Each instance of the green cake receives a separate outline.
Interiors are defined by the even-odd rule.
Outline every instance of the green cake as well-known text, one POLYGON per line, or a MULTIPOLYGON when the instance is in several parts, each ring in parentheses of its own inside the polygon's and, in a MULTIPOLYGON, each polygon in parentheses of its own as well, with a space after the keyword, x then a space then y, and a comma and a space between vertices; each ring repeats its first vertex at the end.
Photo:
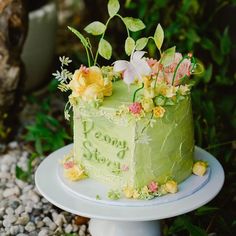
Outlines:
MULTIPOLYGON (((72 181, 76 181, 91 178, 110 187, 109 198, 116 199, 123 197, 146 200, 168 193, 174 193, 178 191, 178 185, 192 174, 193 165, 194 138, 190 90, 192 86, 191 75, 196 69, 196 62, 191 53, 186 55, 176 52, 175 46, 162 51, 162 46, 164 38, 164 32, 159 23, 153 36, 141 38, 135 41, 130 35, 130 31, 138 31, 146 27, 141 20, 129 17, 123 17, 117 14, 119 7, 119 1, 108 1, 108 8, 109 18, 106 24, 97 21, 88 25, 85 29, 90 35, 100 35, 97 51, 94 56, 90 41, 74 28, 68 27, 80 40, 86 50, 88 61, 88 66, 81 65, 73 74, 65 68, 71 62, 69 58, 64 57, 60 58, 62 64, 61 69, 54 74, 59 81, 59 88, 63 91, 72 90, 65 108, 65 118, 70 119, 72 110, 74 138, 73 152, 67 155, 63 161, 65 176, 72 181), (112 45, 104 38, 108 24, 112 18, 117 16, 121 18, 129 34, 125 42, 125 52, 131 58, 127 60, 117 60, 110 66, 99 67, 97 61, 98 55, 110 61, 112 54, 112 45), (157 59, 148 57, 148 53, 143 50, 151 39, 155 42, 159 55, 157 59)), ((201 175, 205 174, 206 166, 202 161, 195 166, 194 173, 201 175)))
POLYGON ((110 184, 113 188, 118 189, 128 185, 135 188, 140 188, 155 180, 160 184, 164 184, 168 179, 174 179, 179 183, 189 176, 191 172, 193 161, 193 149, 194 145, 193 136, 193 130, 191 106, 191 101, 189 96, 187 96, 175 106, 165 106, 165 115, 160 119, 153 119, 153 123, 152 127, 148 126, 151 113, 137 121, 134 119, 129 121, 127 117, 121 117, 117 112, 117 107, 132 103, 131 95, 138 86, 132 86, 129 94, 126 85, 122 81, 118 81, 113 84, 113 95, 107 98, 98 109, 89 107, 82 107, 78 104, 74 106, 74 152, 75 160, 84 166, 89 177, 96 179, 106 184, 110 184))

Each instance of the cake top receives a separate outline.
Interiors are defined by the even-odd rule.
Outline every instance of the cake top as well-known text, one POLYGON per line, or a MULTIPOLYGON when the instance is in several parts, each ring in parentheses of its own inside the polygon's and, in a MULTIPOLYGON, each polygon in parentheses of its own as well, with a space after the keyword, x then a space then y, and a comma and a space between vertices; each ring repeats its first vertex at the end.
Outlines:
POLYGON ((163 117, 165 111, 164 107, 174 105, 185 98, 190 92, 192 84, 190 77, 191 74, 196 73, 197 68, 197 64, 191 53, 184 55, 176 51, 175 46, 171 47, 166 50, 162 49, 164 38, 164 32, 160 24, 158 24, 153 36, 143 37, 135 41, 129 33, 139 31, 145 28, 145 24, 139 19, 131 17, 124 17, 118 14, 120 6, 118 0, 108 0, 108 9, 109 17, 106 23, 95 21, 89 24, 84 30, 89 34, 100 37, 99 40, 97 50, 93 49, 88 37, 84 37, 79 31, 71 27, 68 27, 79 39, 85 49, 87 56, 87 66, 81 65, 73 74, 65 68, 72 61, 66 57, 61 57, 61 70, 53 74, 59 82, 59 89, 63 91, 71 91, 68 102, 65 109, 65 117, 69 119, 69 110, 75 105, 93 107, 110 106, 119 110, 122 105, 126 107, 128 112, 137 118, 142 118, 147 113, 151 113, 154 117, 159 118, 163 117), (113 62, 111 66, 106 66, 100 67, 97 61, 99 56, 105 59, 110 60, 112 56, 112 46, 105 38, 108 26, 111 20, 117 16, 124 24, 127 32, 127 36, 124 47, 126 54, 131 58, 128 60, 118 60, 113 62), (150 41, 154 41, 159 55, 155 58, 149 58, 144 49, 150 41))

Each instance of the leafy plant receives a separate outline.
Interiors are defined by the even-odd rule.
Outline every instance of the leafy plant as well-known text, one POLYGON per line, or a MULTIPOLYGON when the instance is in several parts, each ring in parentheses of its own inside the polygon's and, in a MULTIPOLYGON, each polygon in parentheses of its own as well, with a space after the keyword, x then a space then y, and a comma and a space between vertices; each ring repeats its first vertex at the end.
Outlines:
POLYGON ((35 150, 38 155, 44 155, 57 149, 65 145, 71 138, 68 134, 68 133, 63 126, 63 124, 59 122, 59 120, 52 115, 51 110, 52 110, 49 99, 45 99, 41 104, 41 108, 37 114, 36 112, 34 124, 33 122, 32 124, 26 126, 26 135, 24 136, 24 140, 27 141, 31 142, 34 144, 35 150))

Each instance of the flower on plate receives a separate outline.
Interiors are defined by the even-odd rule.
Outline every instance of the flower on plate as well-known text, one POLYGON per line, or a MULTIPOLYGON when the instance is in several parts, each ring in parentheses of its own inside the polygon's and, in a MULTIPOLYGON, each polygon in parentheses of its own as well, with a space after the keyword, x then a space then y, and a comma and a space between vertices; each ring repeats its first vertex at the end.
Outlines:
POLYGON ((85 178, 86 177, 85 170, 80 168, 79 167, 74 165, 73 167, 68 169, 64 169, 64 171, 65 177, 72 181, 77 181, 85 178))
POLYGON ((194 163, 193 168, 193 172, 195 175, 202 176, 206 173, 207 167, 207 163, 203 161, 198 161, 194 163))
POLYGON ((63 164, 63 165, 65 169, 69 169, 73 167, 74 167, 74 161, 68 161, 63 164))
POLYGON ((165 190, 169 193, 176 193, 178 190, 178 186, 176 181, 172 180, 168 180, 165 184, 164 187, 165 185, 165 190))
POLYGON ((153 113, 154 117, 158 118, 162 118, 164 116, 165 110, 162 106, 157 106, 153 108, 153 113))
POLYGON ((129 186, 126 186, 123 190, 125 197, 130 198, 134 197, 133 196, 134 190, 135 189, 129 186))
POLYGON ((141 103, 137 102, 135 102, 130 105, 129 106, 129 111, 135 115, 139 115, 140 114, 142 110, 142 106, 141 103))
POLYGON ((105 84, 104 81, 102 74, 101 69, 95 66, 88 68, 81 66, 79 70, 76 70, 71 81, 70 82, 68 86, 72 91, 71 98, 75 97, 81 97, 83 100, 88 101, 99 99, 103 99, 104 96, 111 96, 112 94, 112 83, 111 81, 105 84))
POLYGON ((152 99, 150 98, 146 98, 144 97, 141 101, 142 108, 143 108, 145 112, 151 112, 154 107, 154 104, 152 99))
POLYGON ((137 79, 141 81, 143 80, 143 77, 151 75, 152 70, 151 69, 146 60, 143 56, 146 53, 143 51, 135 51, 131 54, 130 61, 120 60, 114 62, 114 69, 113 67, 114 72, 122 72, 123 74, 123 79, 125 83, 129 85, 130 84, 134 82, 137 79))
POLYGON ((153 193, 157 191, 158 189, 158 184, 155 182, 153 181, 149 183, 148 187, 149 191, 153 193))

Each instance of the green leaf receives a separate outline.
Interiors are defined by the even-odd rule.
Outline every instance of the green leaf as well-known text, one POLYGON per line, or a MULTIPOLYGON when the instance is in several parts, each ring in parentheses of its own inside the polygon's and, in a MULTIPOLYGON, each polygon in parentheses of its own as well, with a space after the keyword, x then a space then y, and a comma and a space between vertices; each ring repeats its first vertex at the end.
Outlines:
POLYGON ((204 77, 202 78, 204 78, 204 82, 207 83, 209 83, 212 77, 212 65, 211 63, 207 69, 206 69, 204 73, 204 77))
POLYGON ((119 11, 120 7, 119 1, 117 0, 109 0, 108 5, 108 12, 110 17, 112 17, 119 11))
POLYGON ((159 23, 154 34, 154 41, 158 49, 161 50, 162 44, 163 44, 164 36, 164 32, 160 24, 159 23))
POLYGON ((131 37, 127 37, 126 41, 125 42, 125 51, 128 56, 130 56, 135 46, 135 42, 131 37))
POLYGON ((164 67, 168 66, 173 62, 175 54, 175 47, 176 46, 172 47, 164 51, 163 55, 161 59, 162 63, 164 67))
POLYGON ((102 23, 98 21, 95 21, 91 23, 87 26, 86 26, 84 30, 88 33, 92 34, 93 35, 99 35, 103 34, 106 29, 106 26, 102 23))
POLYGON ((123 20, 126 26, 130 31, 134 32, 139 31, 145 28, 145 24, 139 19, 131 17, 126 17, 124 18, 123 19, 123 20))
POLYGON ((68 26, 68 29, 76 35, 80 40, 84 47, 89 47, 89 45, 87 41, 81 33, 77 30, 72 27, 68 26))
POLYGON ((16 177, 17 178, 23 181, 27 181, 29 178, 29 172, 23 170, 22 168, 17 165, 16 165, 15 169, 16 177))
POLYGON ((198 208, 195 213, 196 215, 200 216, 204 215, 211 214, 219 210, 219 208, 217 207, 201 206, 203 207, 198 208))
POLYGON ((104 58, 108 60, 111 58, 112 52, 112 47, 109 42, 104 39, 101 39, 99 43, 98 50, 99 54, 104 58))
POLYGON ((231 47, 231 42, 230 37, 228 33, 228 26, 224 31, 223 35, 220 40, 220 46, 221 52, 223 55, 227 55, 230 51, 231 47))
POLYGON ((136 50, 143 50, 141 49, 145 48, 145 46, 146 46, 148 42, 148 38, 144 37, 139 39, 136 41, 136 50))

